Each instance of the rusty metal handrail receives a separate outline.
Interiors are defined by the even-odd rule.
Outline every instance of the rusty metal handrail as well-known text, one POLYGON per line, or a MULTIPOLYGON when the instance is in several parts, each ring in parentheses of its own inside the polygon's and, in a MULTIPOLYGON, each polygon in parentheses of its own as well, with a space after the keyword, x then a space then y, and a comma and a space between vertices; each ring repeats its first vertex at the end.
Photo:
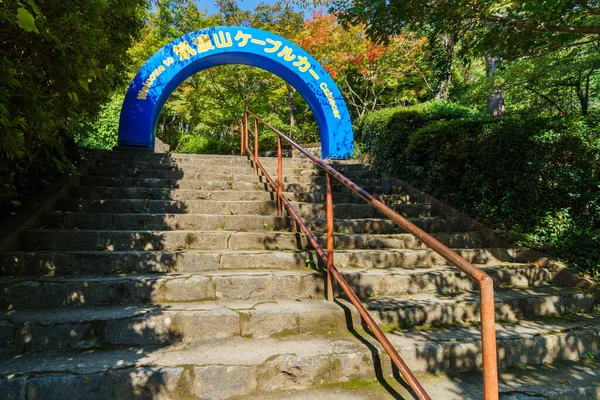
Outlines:
POLYGON ((374 335, 379 340, 402 375, 419 399, 430 399, 429 395, 418 381, 347 282, 333 263, 333 232, 334 228, 333 205, 331 185, 332 176, 399 226, 413 235, 480 285, 480 307, 484 395, 484 400, 497 400, 499 396, 496 345, 494 289, 492 278, 455 252, 377 199, 332 167, 310 153, 290 138, 270 125, 253 112, 246 110, 241 125, 241 145, 246 147, 241 149, 241 154, 247 153, 254 163, 256 172, 260 169, 272 188, 277 191, 278 213, 282 214, 282 205, 287 209, 327 267, 326 292, 328 301, 333 301, 333 282, 334 278, 359 312, 361 316, 374 335), (282 138, 326 172, 326 206, 327 236, 327 254, 322 248, 283 194, 282 184, 282 157, 281 144, 282 138), (278 139, 278 185, 273 181, 258 159, 258 121, 276 134, 278 139), (254 117, 254 155, 248 147, 248 115, 254 117))

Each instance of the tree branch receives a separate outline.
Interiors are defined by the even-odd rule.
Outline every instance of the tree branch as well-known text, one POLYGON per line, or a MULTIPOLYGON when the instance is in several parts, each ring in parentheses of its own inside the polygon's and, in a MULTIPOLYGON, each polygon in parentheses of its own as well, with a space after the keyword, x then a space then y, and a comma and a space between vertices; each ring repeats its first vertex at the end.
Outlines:
POLYGON ((486 19, 492 22, 504 22, 523 30, 534 32, 559 32, 570 33, 593 34, 600 34, 600 26, 576 26, 554 25, 547 25, 531 23, 526 23, 513 18, 507 17, 503 15, 495 13, 488 17, 486 19))
POLYGON ((591 14, 600 15, 600 9, 594 8, 587 4, 587 1, 579 0, 576 2, 581 5, 583 7, 591 14))

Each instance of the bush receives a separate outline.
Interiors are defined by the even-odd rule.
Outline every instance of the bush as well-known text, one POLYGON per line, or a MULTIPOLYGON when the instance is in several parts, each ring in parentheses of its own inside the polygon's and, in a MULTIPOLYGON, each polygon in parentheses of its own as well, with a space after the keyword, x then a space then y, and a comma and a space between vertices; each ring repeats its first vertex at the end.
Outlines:
POLYGON ((451 120, 473 116, 474 112, 468 108, 454 104, 440 101, 435 101, 408 107, 400 107, 385 109, 368 114, 358 121, 358 126, 356 138, 360 147, 360 151, 368 154, 373 165, 378 169, 390 172, 395 172, 397 168, 396 163, 402 162, 403 150, 408 144, 410 134, 416 130, 434 121, 451 120))
POLYGON ((91 0, 69 1, 60 0, 32 1, 7 0, 0 3, 0 27, 2 31, 2 44, 0 52, 0 209, 6 210, 39 192, 42 187, 53 180, 57 175, 71 168, 77 153, 74 137, 85 135, 101 106, 116 87, 126 79, 128 61, 127 52, 143 26, 148 0, 91 0))
MULTIPOLYGON (((233 144, 227 141, 220 140, 212 136, 201 134, 187 134, 182 137, 177 153, 202 154, 231 154, 233 150, 233 144)), ((238 148, 240 143, 236 143, 238 148)))
MULTIPOLYGON (((515 243, 546 251, 569 263, 575 269, 600 280, 600 131, 592 120, 515 117, 493 118, 472 113, 466 117, 452 118, 428 118, 432 114, 415 117, 412 109, 403 113, 375 113, 369 116, 370 120, 361 123, 363 137, 383 136, 387 137, 400 136, 397 141, 386 139, 390 143, 403 143, 403 146, 381 151, 379 146, 364 146, 378 167, 411 183, 496 228, 515 243), (374 127, 401 127, 396 131, 370 129, 374 127), (401 119, 405 116, 407 121, 388 122, 390 118, 401 119), (413 128, 415 119, 421 125, 413 128)), ((377 143, 380 139, 374 138, 369 143, 377 143)))
POLYGON ((118 134, 120 114, 121 109, 124 99, 124 95, 120 94, 115 94, 109 102, 102 106, 101 110, 98 116, 88 129, 76 136, 76 141, 81 147, 90 148, 105 149, 109 150, 116 146, 118 142, 118 134))

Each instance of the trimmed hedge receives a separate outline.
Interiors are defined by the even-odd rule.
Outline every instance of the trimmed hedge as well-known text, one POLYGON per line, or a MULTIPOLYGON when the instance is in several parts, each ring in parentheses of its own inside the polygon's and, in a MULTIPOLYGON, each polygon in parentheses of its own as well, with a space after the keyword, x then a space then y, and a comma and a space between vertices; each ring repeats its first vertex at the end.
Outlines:
POLYGON ((594 119, 557 119, 514 116, 493 119, 451 104, 431 103, 425 105, 375 112, 360 121, 358 134, 362 151, 368 154, 375 167, 405 180, 497 229, 515 243, 545 251, 569 263, 573 268, 600 281, 600 131, 594 119))
POLYGON ((384 109, 366 115, 358 121, 357 138, 359 150, 369 155, 371 161, 378 169, 390 172, 396 172, 399 167, 396 163, 402 159, 402 151, 407 147, 411 133, 424 126, 434 121, 452 120, 462 118, 468 118, 476 115, 473 111, 465 107, 443 102, 429 102, 413 106, 384 109))

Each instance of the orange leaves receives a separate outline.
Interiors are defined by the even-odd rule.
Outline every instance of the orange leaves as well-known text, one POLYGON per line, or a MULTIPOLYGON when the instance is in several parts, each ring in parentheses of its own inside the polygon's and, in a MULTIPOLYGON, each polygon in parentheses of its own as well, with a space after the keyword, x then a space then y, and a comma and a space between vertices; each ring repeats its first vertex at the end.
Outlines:
POLYGON ((333 79, 336 79, 338 76, 337 72, 333 66, 322 64, 323 67, 333 79))
POLYGON ((370 43, 368 46, 368 56, 369 64, 374 64, 380 56, 381 57, 387 50, 387 48, 383 46, 375 44, 370 43))
POLYGON ((322 10, 313 13, 312 18, 305 21, 305 27, 300 37, 299 44, 303 49, 309 52, 319 47, 331 43, 334 30, 339 27, 334 16, 329 14, 323 14, 322 10))
POLYGON ((365 57, 365 55, 363 54, 360 55, 352 59, 351 63, 355 65, 359 65, 365 57))

